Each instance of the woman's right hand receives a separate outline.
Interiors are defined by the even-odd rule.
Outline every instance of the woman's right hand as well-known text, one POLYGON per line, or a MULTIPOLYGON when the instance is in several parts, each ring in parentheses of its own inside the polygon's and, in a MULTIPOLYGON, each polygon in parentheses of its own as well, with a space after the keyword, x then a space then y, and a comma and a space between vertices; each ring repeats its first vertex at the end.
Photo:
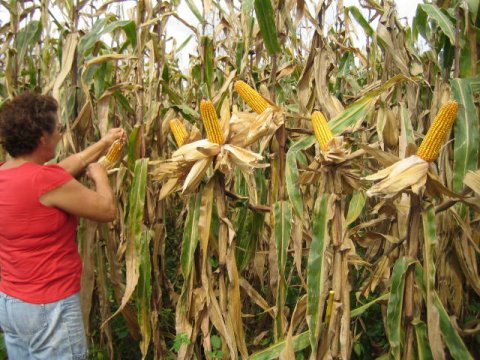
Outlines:
POLYGON ((111 128, 107 133, 102 139, 108 146, 112 145, 115 140, 121 139, 126 140, 126 133, 124 129, 120 128, 111 128))
POLYGON ((89 164, 86 169, 86 175, 96 183, 100 180, 108 179, 107 173, 104 167, 100 163, 96 162, 89 164))

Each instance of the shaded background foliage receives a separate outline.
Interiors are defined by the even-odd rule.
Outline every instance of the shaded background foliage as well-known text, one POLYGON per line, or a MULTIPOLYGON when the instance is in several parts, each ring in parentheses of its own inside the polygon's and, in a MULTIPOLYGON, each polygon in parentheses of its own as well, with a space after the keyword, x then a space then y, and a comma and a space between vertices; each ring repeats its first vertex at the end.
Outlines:
MULTIPOLYGON (((139 0, 133 9, 124 12, 121 1, 1 1, 10 18, 0 26, 0 102, 25 90, 51 94, 61 103, 61 121, 67 129, 57 153, 59 158, 88 146, 113 126, 123 126, 130 136, 123 163, 110 175, 117 199, 118 219, 107 226, 82 220, 77 236, 84 263, 82 297, 87 334, 94 358, 241 358, 247 352, 252 359, 270 359, 279 356, 309 358, 323 326, 310 323, 309 316, 322 317, 329 284, 320 280, 327 265, 309 262, 311 245, 326 251, 325 264, 331 261, 328 245, 319 234, 330 226, 328 219, 320 216, 329 209, 314 185, 298 187, 298 179, 316 153, 309 117, 314 109, 325 113, 334 134, 342 134, 353 151, 368 143, 373 148, 362 157, 363 176, 376 170, 391 157, 406 158, 420 141, 441 104, 452 97, 462 104, 451 137, 434 166, 444 186, 468 197, 461 205, 453 194, 445 194, 424 205, 425 217, 423 238, 430 239, 433 247, 433 280, 438 303, 425 305, 440 312, 439 336, 433 336, 424 311, 415 314, 416 358, 429 358, 433 346, 441 348, 445 358, 478 357, 480 289, 478 266, 479 238, 478 179, 479 27, 478 1, 435 1, 419 5, 411 27, 399 20, 393 2, 365 0, 358 6, 345 7, 342 1, 203 1, 199 7, 192 1, 185 1, 200 23, 197 27, 188 24, 177 10, 180 1, 162 2, 139 0), (178 116, 203 131, 198 112, 200 99, 211 98, 219 111, 247 108, 232 90, 233 81, 240 77, 285 110, 285 179, 278 180, 278 164, 273 159, 270 168, 254 170, 253 189, 237 174, 227 181, 227 215, 235 231, 235 270, 241 301, 232 305, 242 322, 233 324, 225 316, 225 284, 231 285, 218 251, 221 224, 218 198, 203 190, 184 198, 175 194, 162 201, 158 199, 160 185, 148 176, 160 160, 168 158, 176 147, 168 128, 168 120, 178 116), (185 46, 170 39, 166 30, 169 18, 176 18, 190 28, 199 48, 189 56, 188 70, 182 72, 176 54, 185 46), (212 206, 210 242, 206 249, 200 248, 197 228, 203 223, 207 206, 212 206), (277 201, 276 188, 284 181, 289 194, 277 201), (200 279, 205 270, 212 292, 205 294, 200 279), (353 31, 361 32, 366 44, 360 48, 353 31), (286 216, 293 229, 275 227, 286 216), (220 301, 220 316, 211 305, 217 297, 220 301), (288 255, 279 262, 279 247, 288 255), (276 243, 277 229, 283 239, 276 243)), ((402 270, 410 265, 405 253, 409 206, 405 195, 390 202, 366 198, 363 190, 345 196, 344 227, 351 248, 348 253, 352 342, 348 352, 353 359, 399 357, 404 345, 402 336, 391 331, 402 314, 391 310, 395 298, 402 297, 402 270)), ((275 159, 277 142, 273 139, 264 156, 275 159)), ((7 156, 0 148, 0 160, 7 156)))

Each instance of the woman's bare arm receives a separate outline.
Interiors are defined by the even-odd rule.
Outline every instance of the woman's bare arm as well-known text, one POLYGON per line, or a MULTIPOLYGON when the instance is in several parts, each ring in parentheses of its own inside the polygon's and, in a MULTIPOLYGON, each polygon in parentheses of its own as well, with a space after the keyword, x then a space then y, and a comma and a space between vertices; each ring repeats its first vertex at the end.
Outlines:
POLYGON ((95 191, 91 190, 74 179, 53 190, 46 193, 40 197, 40 201, 43 205, 51 207, 56 207, 68 213, 81 217, 100 222, 108 222, 114 220, 116 214, 113 191, 110 186, 106 171, 98 162, 88 165, 87 174, 95 183, 95 191))
POLYGON ((81 174, 89 164, 98 160, 101 155, 105 153, 115 140, 125 137, 125 131, 120 128, 114 128, 109 130, 107 134, 102 139, 86 148, 86 149, 78 153, 74 154, 59 162, 58 164, 73 176, 75 177, 81 174))

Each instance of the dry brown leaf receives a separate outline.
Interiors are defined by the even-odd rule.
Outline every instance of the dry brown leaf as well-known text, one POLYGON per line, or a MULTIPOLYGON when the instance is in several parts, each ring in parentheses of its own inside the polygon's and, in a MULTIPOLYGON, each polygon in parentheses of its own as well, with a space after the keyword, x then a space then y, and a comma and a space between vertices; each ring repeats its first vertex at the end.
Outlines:
POLYGON ((191 168, 183 184, 182 191, 183 194, 186 194, 190 192, 195 189, 202 179, 207 169, 212 162, 213 158, 206 158, 196 161, 195 163, 191 168))
POLYGON ((466 185, 470 188, 476 193, 480 195, 480 170, 476 170, 478 171, 468 171, 465 176, 463 181, 465 185, 466 185))

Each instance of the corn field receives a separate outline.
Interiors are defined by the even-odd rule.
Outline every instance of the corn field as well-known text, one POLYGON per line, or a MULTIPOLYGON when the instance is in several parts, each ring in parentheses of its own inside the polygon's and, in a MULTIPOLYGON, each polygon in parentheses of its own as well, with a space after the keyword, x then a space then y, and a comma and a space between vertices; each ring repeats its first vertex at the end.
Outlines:
MULTIPOLYGON (((358 6, 344 6, 343 0, 295 1, 185 1, 199 25, 189 23, 178 9, 180 1, 1 0, 5 21, 0 24, 0 103, 26 90, 53 95, 61 105, 60 122, 67 127, 56 155, 61 159, 94 143, 111 127, 123 127, 129 135, 119 163, 108 172, 116 196, 117 218, 110 224, 80 221, 77 238, 84 265, 81 296, 84 319, 92 359, 480 359, 480 172, 479 167, 480 23, 479 0, 434 0, 419 4, 410 25, 398 16, 393 0, 362 0, 358 6), (188 43, 179 43, 166 31, 173 18, 192 33, 187 41, 197 44, 183 70, 178 56, 188 43)), ((0 147, 0 161, 7 157, 0 147)))

